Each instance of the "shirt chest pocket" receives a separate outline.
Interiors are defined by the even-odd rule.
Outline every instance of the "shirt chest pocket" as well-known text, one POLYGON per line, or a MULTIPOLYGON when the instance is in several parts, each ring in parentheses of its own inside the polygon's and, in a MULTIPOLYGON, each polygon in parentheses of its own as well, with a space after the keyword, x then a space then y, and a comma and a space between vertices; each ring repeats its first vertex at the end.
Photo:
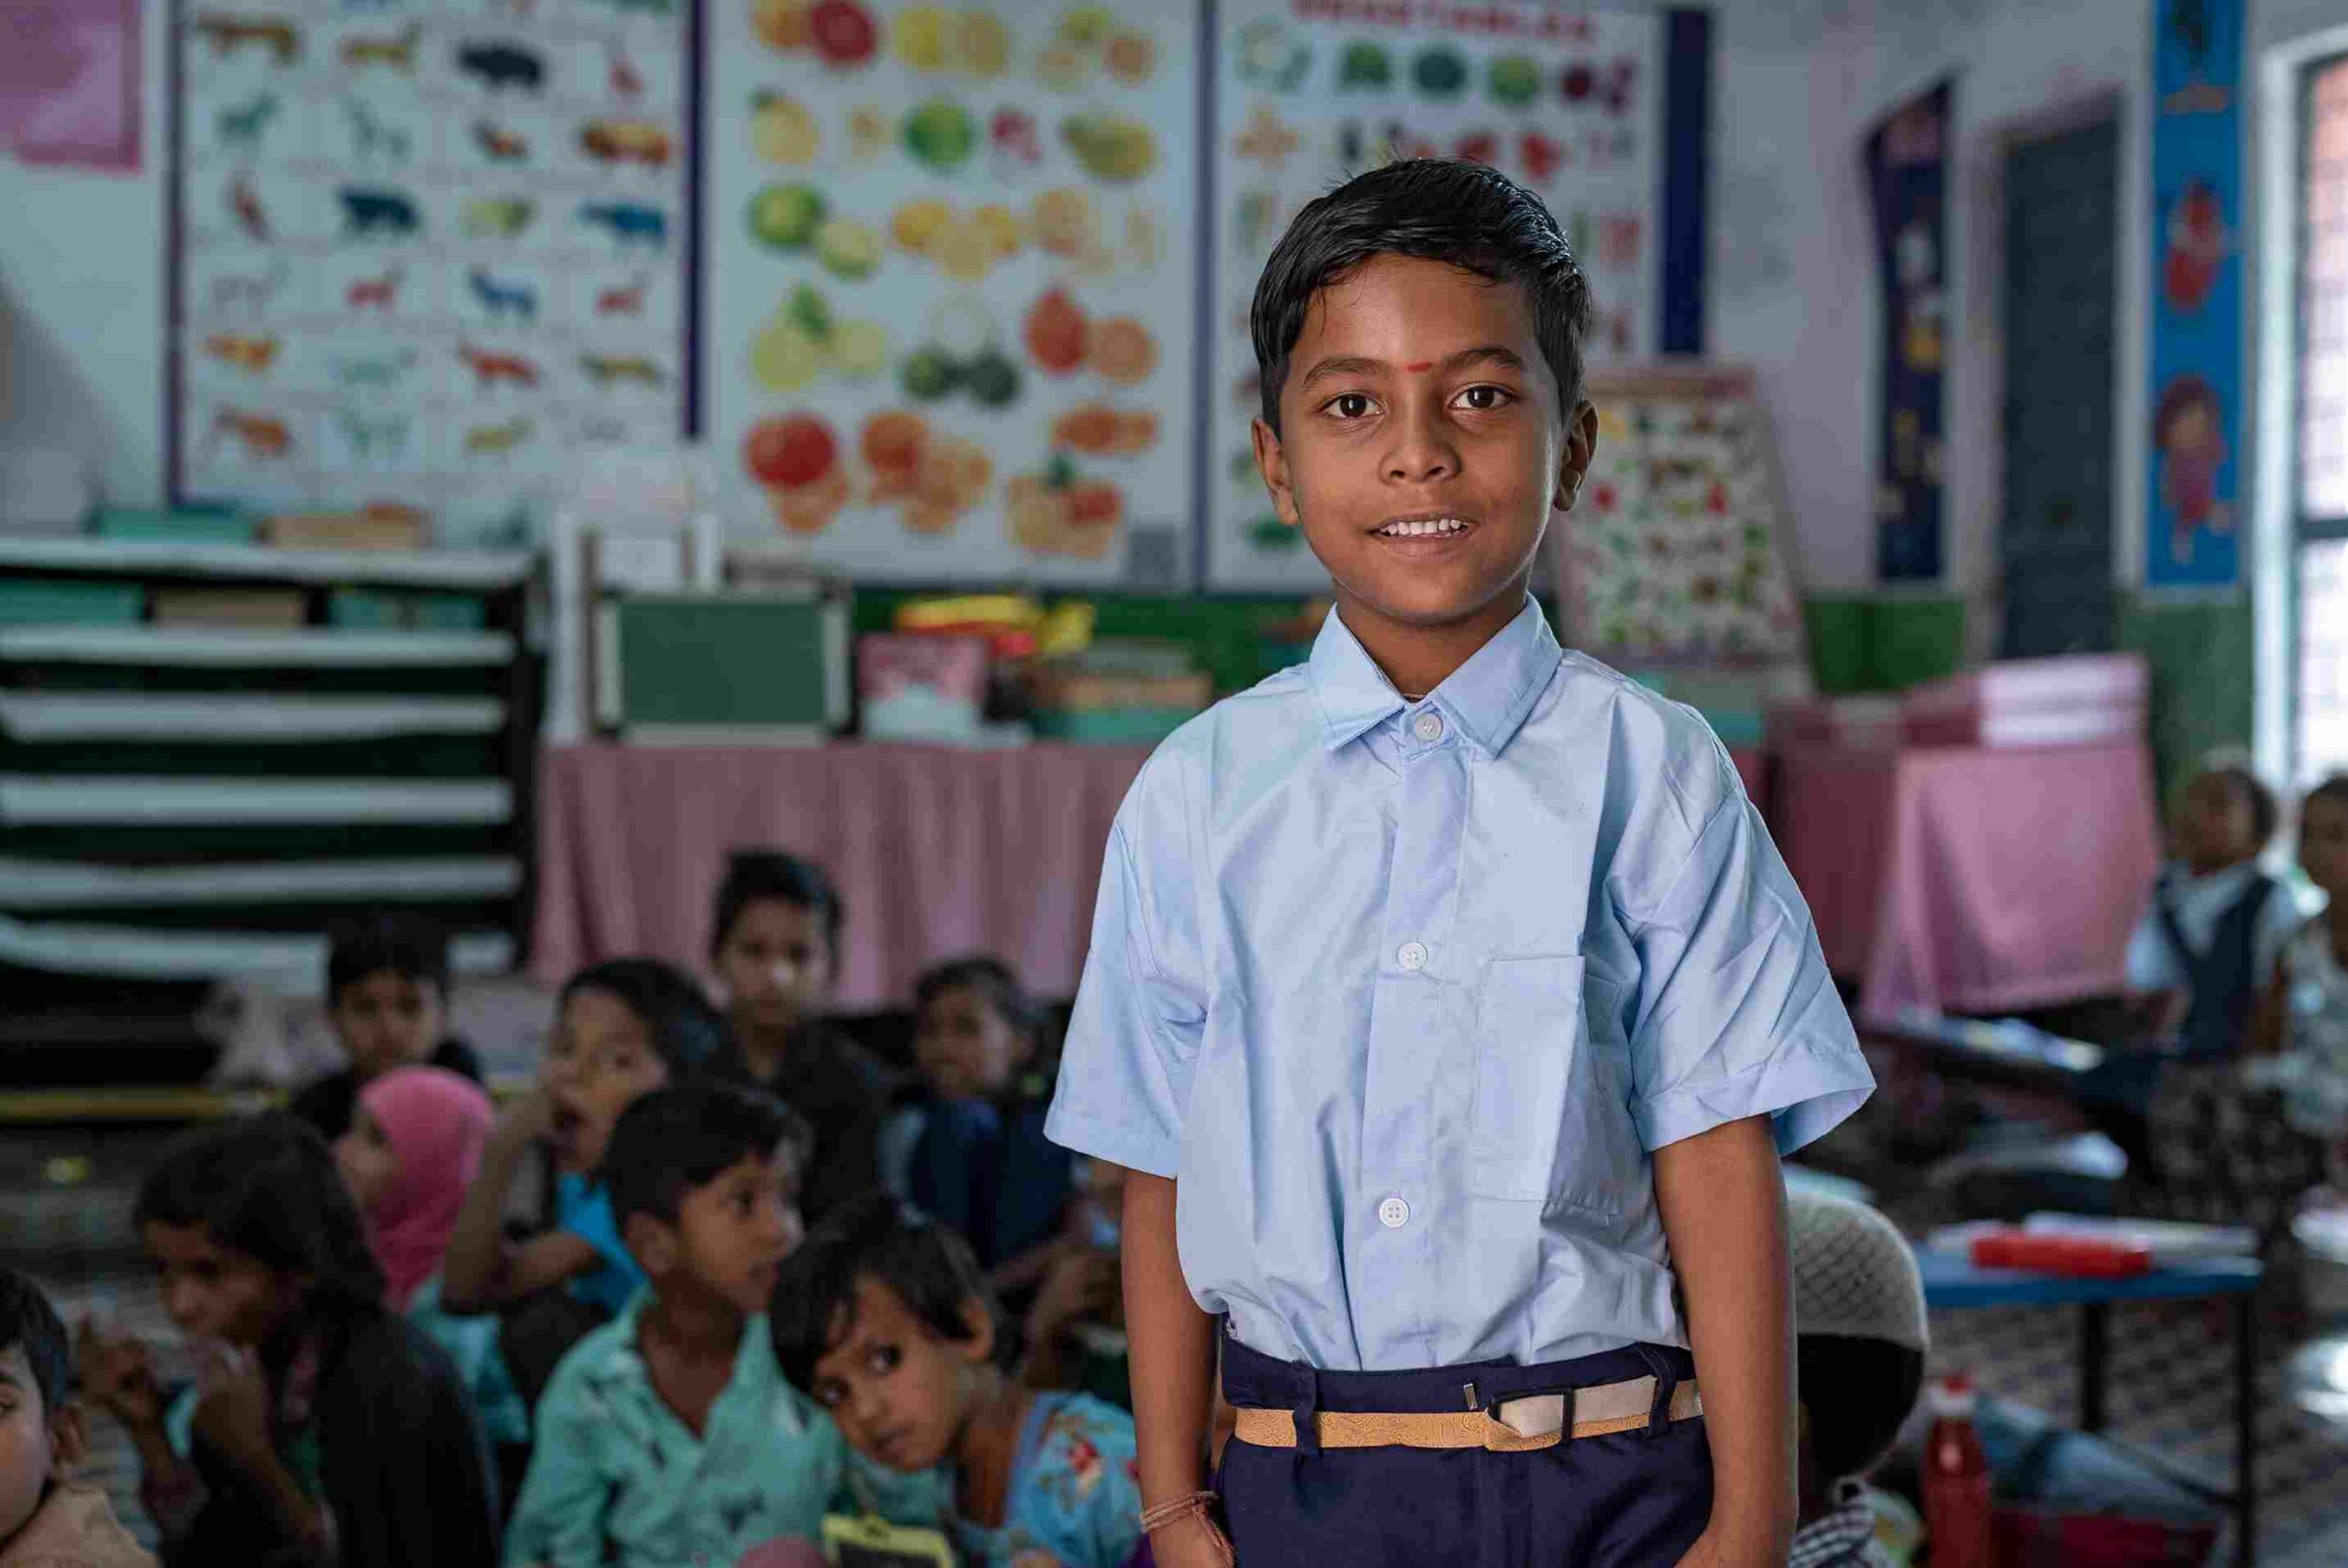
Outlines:
POLYGON ((1496 959, 1487 966, 1479 999, 1470 1179, 1473 1192, 1481 1198, 1543 1202, 1618 1220, 1638 1163, 1626 1106, 1615 1075, 1593 1040, 1585 1003, 1585 963, 1579 956, 1496 959))

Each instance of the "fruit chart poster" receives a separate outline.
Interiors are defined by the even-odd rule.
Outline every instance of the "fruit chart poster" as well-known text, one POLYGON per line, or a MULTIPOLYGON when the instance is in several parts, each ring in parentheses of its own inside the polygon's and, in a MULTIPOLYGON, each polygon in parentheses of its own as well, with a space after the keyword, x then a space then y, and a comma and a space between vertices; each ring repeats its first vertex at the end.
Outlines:
POLYGON ((1257 281, 1269 250, 1301 205, 1354 174, 1400 157, 1454 156, 1486 161, 1547 200, 1590 282, 1597 315, 1586 356, 1593 365, 1637 360, 1656 354, 1668 13, 1575 11, 1532 0, 1465 6, 1422 0, 1220 0, 1218 19, 1209 449, 1207 470, 1208 578, 1213 587, 1268 590, 1318 587, 1327 580, 1298 532, 1278 522, 1251 457, 1250 425, 1261 404, 1247 319, 1257 281))
POLYGON ((1080 585, 1187 586, 1193 560, 1199 7, 1192 4, 899 4, 870 0, 730 0, 713 7, 707 222, 712 267, 703 367, 713 461, 750 504, 735 508, 735 523, 858 580, 934 584, 990 580, 1080 585))
POLYGON ((179 85, 175 142, 172 488, 175 500, 338 510, 388 502, 423 509, 443 542, 522 545, 587 447, 673 442, 683 433, 689 391, 692 0, 183 0, 173 16, 179 85))

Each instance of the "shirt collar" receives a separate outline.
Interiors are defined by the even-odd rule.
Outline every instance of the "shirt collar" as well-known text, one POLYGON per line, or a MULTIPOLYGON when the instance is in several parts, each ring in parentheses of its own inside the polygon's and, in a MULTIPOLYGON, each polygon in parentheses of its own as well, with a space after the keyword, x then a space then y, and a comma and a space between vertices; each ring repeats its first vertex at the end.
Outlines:
MULTIPOLYGON (((1505 749, 1561 662, 1562 651, 1537 603, 1528 596, 1519 614, 1438 687, 1429 699, 1445 710, 1470 738, 1494 756, 1505 749)), ((1324 721, 1325 747, 1337 750, 1408 706, 1345 624, 1340 613, 1333 609, 1317 637, 1309 662, 1309 673, 1324 721)))
MULTIPOLYGON (((731 1376, 709 1412, 711 1424, 729 1400, 745 1399, 771 1406, 776 1423, 794 1432, 805 1431, 815 1407, 782 1380, 773 1352, 767 1316, 755 1313, 746 1320, 743 1337, 731 1376)), ((638 1339, 641 1316, 653 1297, 651 1286, 639 1286, 610 1325, 612 1334, 604 1362, 605 1374, 625 1383, 637 1396, 666 1408, 653 1386, 638 1339)))

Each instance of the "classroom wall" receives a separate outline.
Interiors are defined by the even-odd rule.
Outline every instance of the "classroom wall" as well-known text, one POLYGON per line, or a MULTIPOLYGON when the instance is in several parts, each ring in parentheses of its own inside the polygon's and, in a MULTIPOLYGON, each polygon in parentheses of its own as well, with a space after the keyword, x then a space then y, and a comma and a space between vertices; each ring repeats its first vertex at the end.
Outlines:
POLYGON ((162 442, 166 293, 163 260, 166 7, 154 0, 141 7, 144 107, 140 171, 118 175, 28 167, 0 156, 0 308, 11 320, 0 351, 10 356, 4 382, 12 389, 7 414, 0 420, 0 444, 61 447, 79 454, 95 469, 102 498, 125 504, 158 504, 163 490, 162 442))
MULTIPOLYGON (((1945 520, 1951 587, 1967 596, 1976 648, 1991 640, 1998 497, 1997 406, 2001 348, 1995 322, 1997 174, 1999 136, 2059 105, 2114 93, 2123 101, 2123 219, 2133 240, 2122 248, 2119 572, 2132 580, 2142 522, 2144 456, 2142 428, 2146 206, 2143 119, 2154 0, 1725 0, 1717 7, 1706 322, 1714 356, 1755 364, 1783 451, 1797 578, 1810 593, 1864 589, 1874 584, 1872 387, 1877 335, 1870 216, 1859 163, 1859 139, 1882 109, 1951 69, 1960 70, 1951 265, 1955 301, 1945 520)), ((114 176, 0 164, 0 293, 14 319, 8 381, 17 392, 0 440, 72 447, 96 465, 105 500, 155 505, 162 494, 165 7, 145 6, 145 165, 138 175, 114 176)), ((2337 21, 2337 0, 2249 0, 2251 53, 2337 21)))
MULTIPOLYGON (((99 466, 105 499, 122 504, 160 504, 164 486, 162 454, 164 279, 161 246, 166 135, 164 6, 145 7, 147 126, 143 171, 124 177, 26 168, 0 157, 0 209, 24 220, 0 226, 0 296, 17 322, 12 362, 17 407, 0 425, 0 440, 71 447, 99 466)), ((1838 401, 1824 408, 1800 374, 1857 306, 1864 273, 1840 278, 1822 313, 1806 292, 1846 259, 1829 249, 1824 269, 1808 250, 1831 182, 1813 152, 1810 123, 1787 121, 1782 105, 1806 105, 1812 96, 1808 45, 1823 28, 1798 13, 1829 14, 1837 0, 1801 0, 1789 6, 1734 0, 1717 14, 1707 319, 1717 354, 1761 363, 1774 404, 1788 412, 1815 456, 1802 472, 1825 476, 1797 505, 1805 551, 1834 565, 1821 580, 1845 580, 1843 558, 1871 562, 1871 547, 1844 547, 1854 528, 1839 480, 1851 467, 1834 450, 1863 407, 1862 388, 1847 372, 1832 379, 1838 401)))

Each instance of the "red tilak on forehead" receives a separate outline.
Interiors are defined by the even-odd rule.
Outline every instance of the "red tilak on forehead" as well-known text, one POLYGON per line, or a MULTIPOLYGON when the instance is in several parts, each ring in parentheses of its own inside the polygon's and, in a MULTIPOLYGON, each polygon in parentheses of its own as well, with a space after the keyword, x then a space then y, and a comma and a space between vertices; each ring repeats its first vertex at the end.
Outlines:
POLYGON ((1434 361, 1422 361, 1409 364, 1404 367, 1407 372, 1415 373, 1425 371, 1433 367, 1434 361))

